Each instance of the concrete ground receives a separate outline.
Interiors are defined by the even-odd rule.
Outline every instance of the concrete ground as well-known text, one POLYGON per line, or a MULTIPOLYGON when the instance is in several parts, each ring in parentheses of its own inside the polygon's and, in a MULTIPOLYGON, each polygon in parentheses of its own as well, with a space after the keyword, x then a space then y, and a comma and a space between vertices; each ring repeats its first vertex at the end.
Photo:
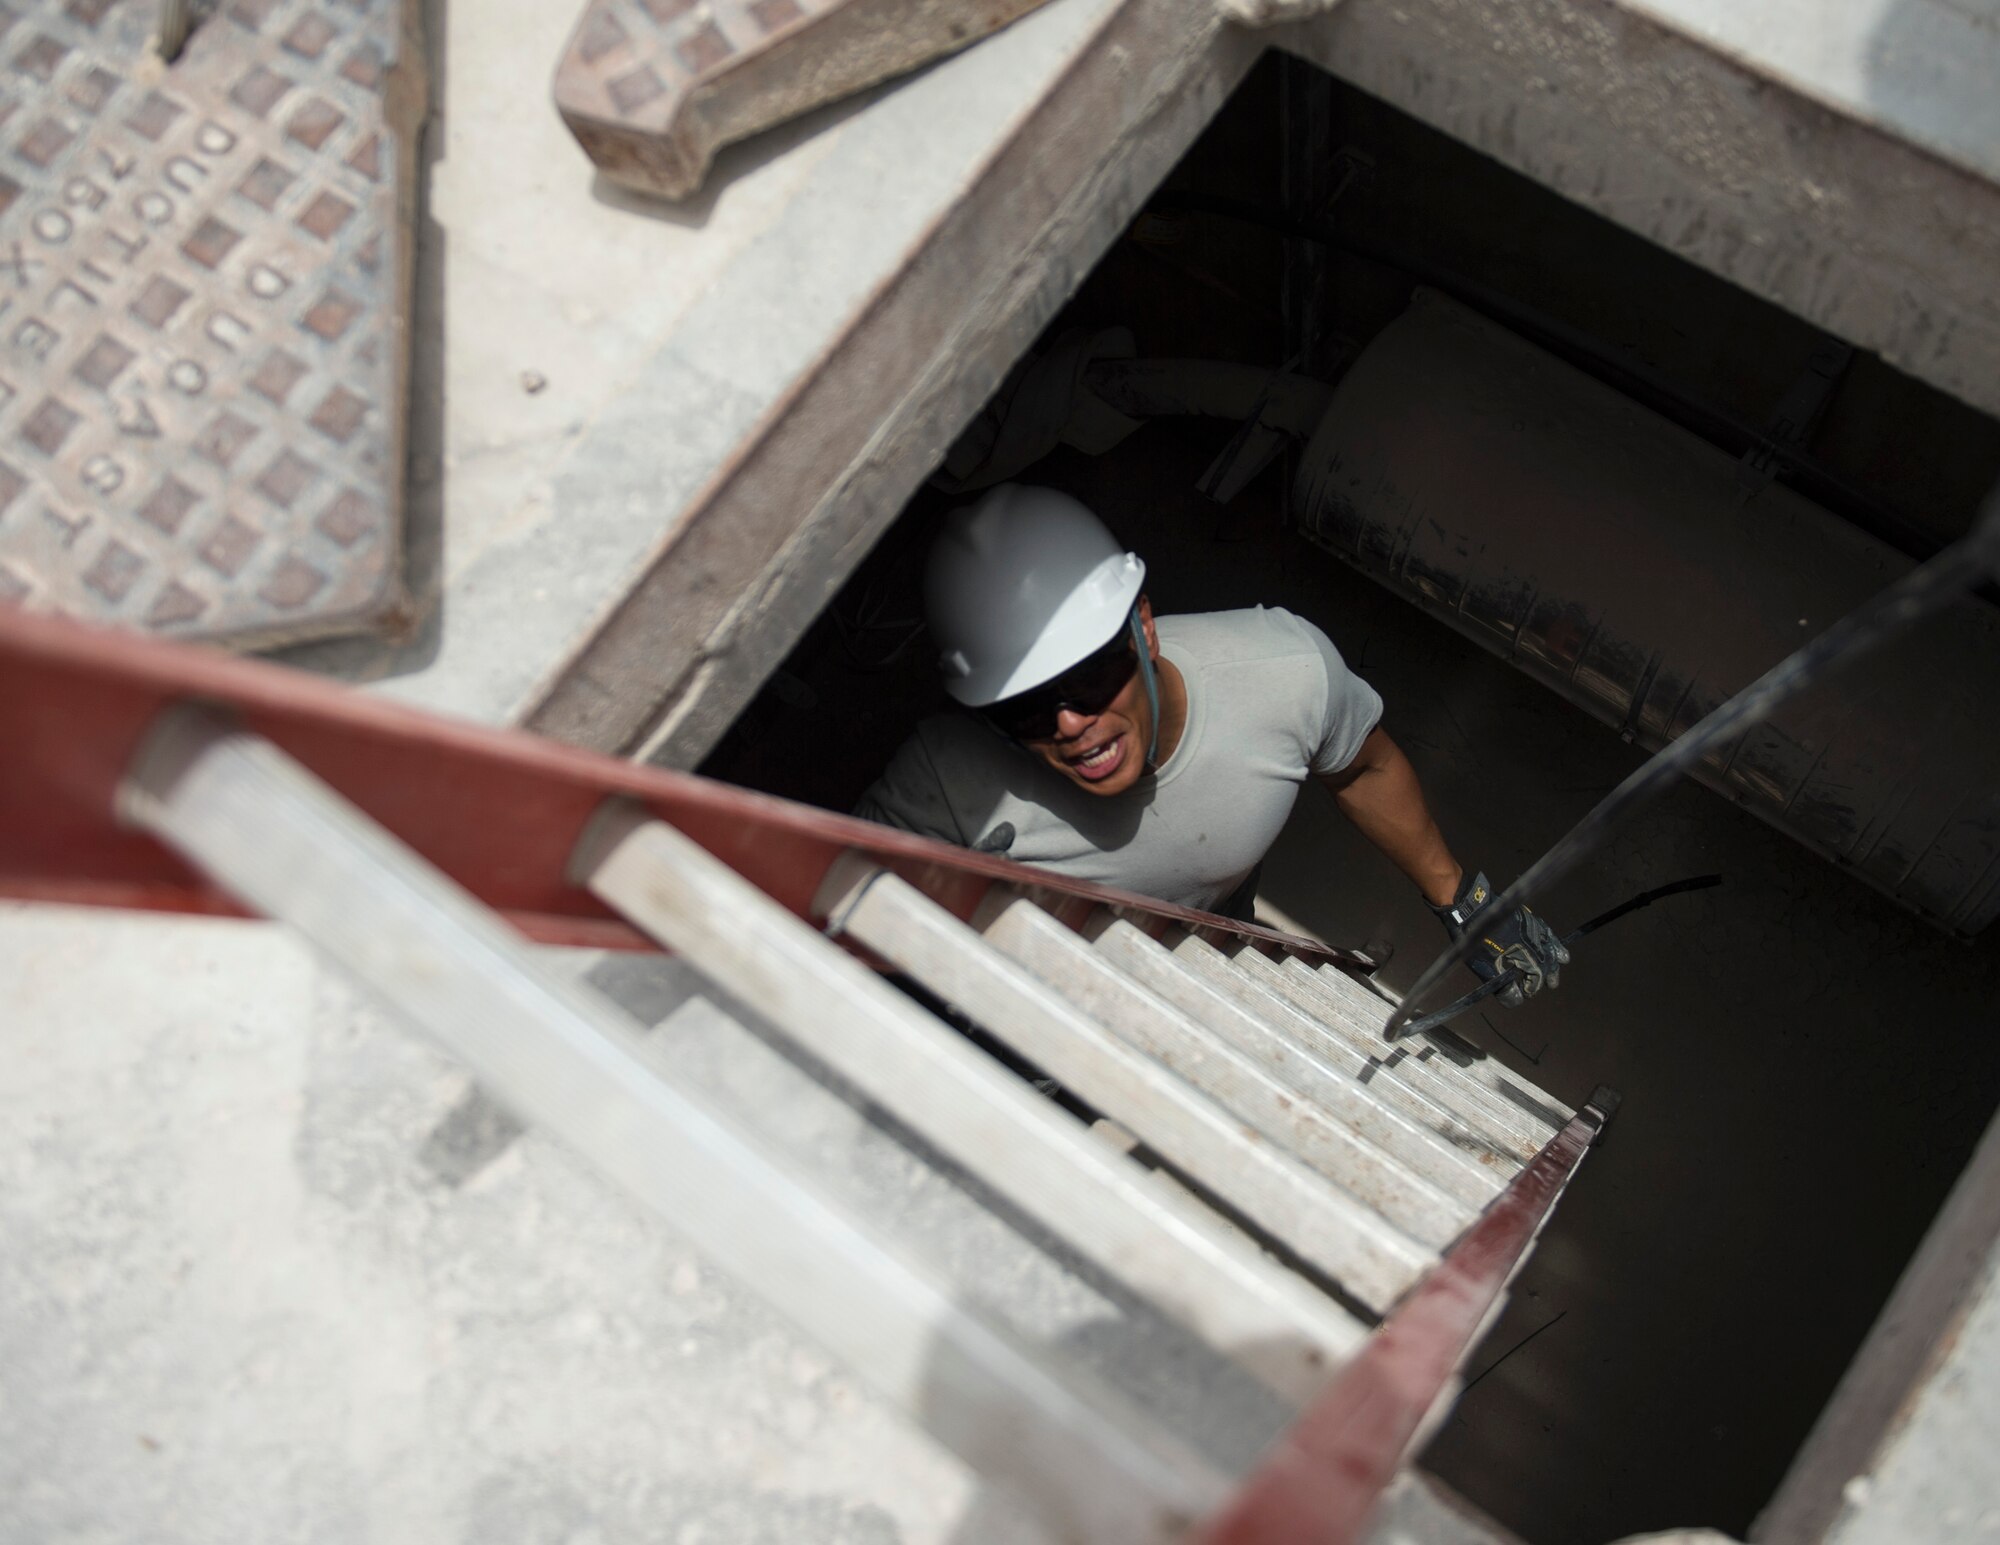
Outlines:
MULTIPOLYGON (((516 1140, 449 1064, 393 1029, 271 928, 0 908, 0 1484, 0 1537, 55 1540, 630 1541, 1004 1545, 1021 1523, 733 1285, 538 1136, 516 1140)), ((1949 944, 1700 790, 1685 789, 1631 829, 1603 866, 1549 904, 1561 921, 1691 869, 1722 868, 1730 887, 1624 923, 1585 954, 1558 997, 1493 1024, 1535 1078, 1572 1099, 1603 1079, 1627 1094, 1617 1134, 1572 1193, 1478 1367, 1536 1335, 1474 1386, 1430 1454, 1438 1471, 1545 1545, 1694 1521, 1741 1530, 1829 1387, 2000 1090, 1990 1035, 1995 949, 1949 944)), ((964 176, 1027 75, 1049 69, 1100 6, 1065 0, 962 59, 724 157, 715 192, 682 212, 640 208, 598 184, 546 104, 546 71, 572 18, 566 5, 431 6, 440 118, 420 253, 412 476, 416 574, 443 602, 404 645, 326 645, 295 657, 413 701, 496 723, 511 717, 677 510, 875 280, 866 260, 904 240, 932 197, 964 176)), ((1206 448, 1172 449, 1149 430, 1128 462, 1073 470, 1158 492, 1160 597, 1171 607, 1272 600, 1318 614, 1384 694, 1456 843, 1498 877, 1532 856, 1631 761, 1603 731, 1320 557, 1282 548, 1268 500, 1219 518, 1186 491, 1206 448)), ((1436 927, 1324 811, 1307 806, 1267 875, 1270 900, 1332 938, 1397 940, 1390 980, 1416 969, 1436 927)), ((860 1130, 802 1096, 802 1137, 882 1189, 910 1178, 860 1130)), ((714 1030, 671 978, 578 961, 642 1019, 714 1030)), ((1045 1334, 1088 1348, 1102 1308, 1065 1280, 1023 1293, 1045 1334)), ((758 1077, 786 1077, 745 1046, 758 1077)))
MULTIPOLYGON (((0 1168, 0 1538, 28 1541, 550 1542, 589 1539, 880 1545, 949 1539, 971 1491, 955 1464, 860 1392, 844 1373, 552 1142, 529 1135, 493 1153, 464 1074, 352 995, 292 939, 270 926, 96 916, 42 908, 5 918, 0 963, 10 987, 0 1168)), ((675 1003, 670 982, 608 983, 626 1004, 662 1015, 675 1003)))
POLYGON ((1069 0, 1041 11, 955 58, 722 151, 702 192, 679 206, 642 201, 598 177, 549 104, 548 80, 579 6, 516 0, 466 7, 426 0, 437 104, 418 264, 411 413, 411 579, 432 605, 413 638, 397 646, 363 640, 300 648, 283 659, 371 684, 400 699, 491 722, 511 722, 640 572, 671 526, 782 397, 865 307, 942 204, 959 192, 1017 109, 1019 95, 1059 71, 1108 0, 1069 0))

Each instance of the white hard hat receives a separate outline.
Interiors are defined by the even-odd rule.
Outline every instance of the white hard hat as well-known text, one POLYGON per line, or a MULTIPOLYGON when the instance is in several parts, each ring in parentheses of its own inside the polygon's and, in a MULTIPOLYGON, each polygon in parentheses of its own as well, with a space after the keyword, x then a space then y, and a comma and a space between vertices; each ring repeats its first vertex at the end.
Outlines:
POLYGON ((925 581, 925 606, 947 692, 961 704, 986 706, 1046 682, 1107 644, 1124 625, 1144 583, 1144 562, 1122 548, 1102 523, 1076 498, 1045 488, 1005 483, 990 490, 973 505, 950 513, 930 554, 925 581))

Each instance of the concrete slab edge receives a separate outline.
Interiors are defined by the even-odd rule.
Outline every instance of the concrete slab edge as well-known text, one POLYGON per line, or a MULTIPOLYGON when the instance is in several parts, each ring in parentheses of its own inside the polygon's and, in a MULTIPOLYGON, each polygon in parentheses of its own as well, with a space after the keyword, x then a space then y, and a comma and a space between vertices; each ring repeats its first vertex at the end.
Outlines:
POLYGON ((1162 6, 1122 0, 1076 49, 1046 93, 1029 105, 948 207, 812 367, 779 398, 656 548, 634 584, 531 695, 525 727, 603 751, 644 753, 670 766, 696 764, 922 479, 1029 340, 1055 312, 1262 50, 1258 41, 1224 28, 1211 6, 1185 0, 1162 6))
POLYGON ((2000 247, 2000 186, 1899 134, 1893 120, 1858 103, 1840 107, 1621 0, 1348 0, 1329 14, 1264 34, 1277 44, 1675 253, 1862 347, 1984 412, 2000 412, 2000 302, 1990 281, 1992 256, 2000 247))
POLYGON ((1849 1494, 1853 1483, 1877 1468, 1913 1419, 1926 1390, 1938 1379, 1970 1315, 1994 1289, 1996 1255, 2000 1255, 2000 1118, 1989 1127, 1781 1483, 1750 1532, 1757 1545, 1811 1545, 1829 1536, 1842 1516, 1866 1506, 1849 1494))

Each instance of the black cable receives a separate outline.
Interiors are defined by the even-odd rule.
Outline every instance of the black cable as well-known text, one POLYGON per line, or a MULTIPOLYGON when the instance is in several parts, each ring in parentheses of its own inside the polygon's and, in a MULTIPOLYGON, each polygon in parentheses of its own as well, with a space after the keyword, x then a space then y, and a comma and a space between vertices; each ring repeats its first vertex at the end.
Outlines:
MULTIPOLYGON (((1890 639, 1980 581, 2000 571, 2000 485, 1989 493, 1970 534, 1868 600, 1712 711, 1626 778, 1492 903, 1495 914, 1505 916, 1569 872, 1623 818, 1658 795, 1718 747, 1762 722, 1784 701, 1890 639)), ((1393 1042, 1407 1032, 1423 996, 1479 946, 1478 934, 1467 929, 1432 962, 1385 1025, 1385 1037, 1393 1042)))
POLYGON ((1669 896, 1720 885, 1723 879, 1718 873, 1690 877, 1649 890, 1593 918, 1563 938, 1566 947, 1606 925, 1669 896))

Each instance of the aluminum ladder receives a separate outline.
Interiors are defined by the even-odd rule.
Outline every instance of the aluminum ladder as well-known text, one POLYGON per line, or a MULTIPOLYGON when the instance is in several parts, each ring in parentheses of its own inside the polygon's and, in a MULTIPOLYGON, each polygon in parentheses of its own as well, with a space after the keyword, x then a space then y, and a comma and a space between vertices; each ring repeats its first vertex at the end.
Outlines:
POLYGON ((1379 1038, 1386 1007, 1353 958, 1285 935, 1096 888, 741 790, 419 714, 275 667, 0 610, 0 895, 261 915, 283 922, 449 1051, 501 1102, 564 1141, 764 1296, 985 1477, 1013 1488, 1056 1540, 1270 1544, 1359 1539, 1381 1491, 1449 1403, 1455 1371, 1503 1301, 1505 1283, 1617 1102, 1607 1090, 1575 1112, 1491 1062, 1379 1038), (554 970, 528 940, 665 947, 1038 1229, 1301 1414, 1286 1435, 1242 1474, 1228 1473, 1150 1413, 955 1293, 912 1242, 851 1207, 707 1106, 668 1064, 638 1056, 617 1007, 554 970), (1095 1131, 879 973, 898 971, 1046 1073, 1098 1118, 1095 1131))

